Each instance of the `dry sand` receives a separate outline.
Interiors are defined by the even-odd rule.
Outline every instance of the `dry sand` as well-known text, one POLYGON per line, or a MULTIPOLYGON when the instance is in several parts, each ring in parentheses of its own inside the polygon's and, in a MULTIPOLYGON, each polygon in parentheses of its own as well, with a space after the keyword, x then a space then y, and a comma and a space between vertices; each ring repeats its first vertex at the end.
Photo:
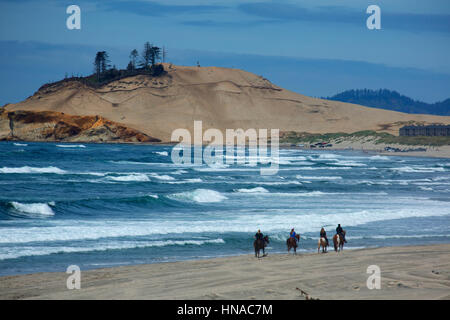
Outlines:
POLYGON ((346 250, 340 253, 331 252, 324 254, 311 253, 294 255, 282 254, 270 254, 260 260, 250 255, 204 260, 119 267, 82 271, 80 290, 67 290, 66 285, 67 273, 41 273, 26 275, 0 277, 0 299, 7 299, 306 299, 306 293, 310 298, 329 299, 450 299, 450 244, 443 245, 392 247, 358 250, 346 250), (366 273, 368 265, 378 265, 381 270, 381 289, 369 290, 365 284, 370 275, 366 273))
POLYGON ((333 147, 321 148, 315 148, 310 150, 318 151, 337 150, 354 150, 366 152, 372 152, 383 155, 390 156, 407 156, 422 157, 443 158, 450 159, 450 145, 436 146, 409 145, 391 144, 378 144, 371 142, 366 142, 346 140, 338 144, 333 144, 333 147), (397 152, 388 152, 384 150, 385 147, 398 148, 401 150, 415 149, 422 148, 426 149, 426 151, 419 151, 397 152))

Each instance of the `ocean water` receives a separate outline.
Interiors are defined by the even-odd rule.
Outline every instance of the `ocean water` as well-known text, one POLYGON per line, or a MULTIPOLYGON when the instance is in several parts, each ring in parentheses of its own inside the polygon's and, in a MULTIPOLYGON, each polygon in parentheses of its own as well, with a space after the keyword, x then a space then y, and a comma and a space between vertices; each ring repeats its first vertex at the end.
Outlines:
POLYGON ((6 275, 47 271, 65 271, 69 265, 78 265, 82 270, 113 266, 226 256, 252 253, 253 235, 259 228, 272 239, 267 253, 286 252, 285 241, 292 227, 301 235, 300 252, 316 252, 319 230, 324 226, 330 239, 339 222, 347 232, 347 249, 387 246, 450 243, 450 159, 386 156, 350 151, 308 150, 288 149, 280 150, 279 170, 277 175, 261 176, 258 166, 233 164, 210 167, 206 165, 174 165, 171 160, 172 146, 2 142, 0 146, 0 275, 6 275))

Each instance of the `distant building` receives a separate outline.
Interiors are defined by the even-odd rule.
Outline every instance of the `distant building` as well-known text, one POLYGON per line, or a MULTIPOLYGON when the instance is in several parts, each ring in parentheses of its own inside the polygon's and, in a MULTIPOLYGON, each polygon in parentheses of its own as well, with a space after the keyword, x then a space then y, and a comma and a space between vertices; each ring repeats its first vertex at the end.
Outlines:
POLYGON ((450 136, 450 125, 428 125, 426 126, 405 126, 399 129, 399 135, 402 136, 450 136))

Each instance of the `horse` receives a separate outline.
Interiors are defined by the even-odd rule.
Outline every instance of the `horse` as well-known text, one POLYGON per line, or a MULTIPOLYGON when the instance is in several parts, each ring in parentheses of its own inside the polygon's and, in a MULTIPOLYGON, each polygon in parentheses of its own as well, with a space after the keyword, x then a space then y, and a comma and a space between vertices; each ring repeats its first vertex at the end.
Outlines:
POLYGON ((318 253, 320 253, 320 247, 322 247, 322 253, 326 253, 327 251, 328 243, 324 237, 320 237, 318 241, 318 253))
POLYGON ((298 234, 296 234, 295 237, 298 240, 296 241, 293 237, 289 237, 286 242, 288 251, 289 254, 291 248, 295 249, 294 250, 294 254, 296 254, 297 242, 301 241, 300 240, 300 235, 298 234))
MULTIPOLYGON (((340 234, 335 234, 333 237, 334 248, 336 252, 343 250, 344 244, 344 239, 342 235, 340 234)), ((345 230, 343 230, 343 234, 345 235, 346 234, 345 230)))
POLYGON ((265 256, 265 248, 266 246, 269 242, 269 238, 270 237, 266 236, 262 239, 264 240, 259 239, 255 240, 253 245, 255 250, 255 257, 261 258, 260 257, 260 250, 264 251, 263 252, 263 256, 265 256))

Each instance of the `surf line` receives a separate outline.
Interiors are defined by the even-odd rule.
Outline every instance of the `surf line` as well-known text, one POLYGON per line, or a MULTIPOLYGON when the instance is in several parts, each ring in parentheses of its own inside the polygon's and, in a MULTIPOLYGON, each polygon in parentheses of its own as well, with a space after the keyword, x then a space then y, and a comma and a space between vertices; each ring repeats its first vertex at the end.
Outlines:
POLYGON ((258 129, 250 128, 244 131, 244 129, 225 129, 225 141, 224 140, 224 135, 221 130, 214 128, 209 128, 203 131, 203 125, 202 121, 194 121, 193 132, 194 139, 192 140, 191 131, 184 128, 175 129, 172 133, 171 138, 171 142, 180 142, 172 149, 171 156, 172 162, 179 165, 186 164, 202 165, 204 161, 209 166, 215 168, 223 166, 225 157, 225 164, 230 166, 234 164, 256 166, 257 164, 268 165, 260 167, 260 175, 273 175, 278 172, 279 164, 279 129, 270 129, 270 138, 268 138, 268 129, 258 129), (193 163, 191 153, 192 145, 194 150, 193 163), (225 142, 226 158, 223 154, 224 146, 225 142), (248 156, 246 153, 246 148, 248 144, 248 156), (269 141, 271 146, 268 148, 269 141), (270 148, 270 155, 268 152, 270 148))

